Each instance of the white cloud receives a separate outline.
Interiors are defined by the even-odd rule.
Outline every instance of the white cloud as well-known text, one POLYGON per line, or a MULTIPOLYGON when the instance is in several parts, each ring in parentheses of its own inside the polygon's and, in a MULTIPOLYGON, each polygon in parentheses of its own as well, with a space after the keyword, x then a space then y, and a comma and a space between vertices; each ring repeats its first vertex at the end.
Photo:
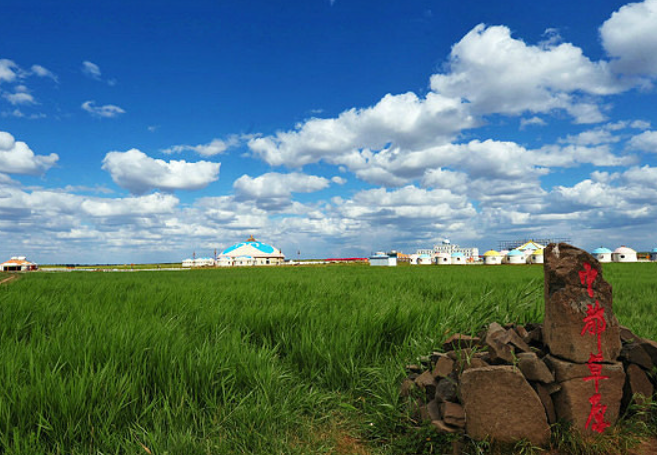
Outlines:
POLYGON ((645 131, 640 134, 632 137, 628 143, 628 145, 631 149, 654 153, 657 153, 657 131, 645 131))
POLYGON ((600 28, 600 32, 603 46, 612 60, 612 68, 616 71, 630 75, 638 75, 657 76, 657 0, 645 0, 644 2, 627 4, 614 13, 600 28))
POLYGON ((81 106, 82 109, 88 112, 92 115, 101 118, 113 118, 117 116, 126 112, 125 110, 118 106, 110 105, 96 106, 95 101, 91 100, 89 101, 85 101, 81 106))
POLYGON ((87 76, 97 80, 100 80, 102 74, 99 66, 89 61, 83 61, 81 71, 87 76))
POLYGON ((541 118, 536 116, 529 118, 524 118, 520 120, 520 128, 523 129, 528 126, 543 126, 547 125, 547 122, 541 118))
POLYGON ((153 194, 137 197, 119 198, 114 199, 108 198, 89 198, 84 200, 81 204, 82 210, 87 214, 94 217, 114 217, 137 216, 149 216, 159 214, 168 214, 173 213, 179 202, 177 198, 169 194, 163 194, 155 193, 153 194))
POLYGON ((331 178, 331 182, 335 183, 339 185, 344 185, 346 182, 347 184, 347 179, 344 178, 339 176, 335 176, 331 178))
POLYGON ((5 82, 13 82, 17 77, 17 73, 18 67, 12 60, 4 59, 0 59, 0 83, 5 82))
POLYGON ((25 87, 21 87, 20 90, 18 87, 16 93, 4 93, 3 96, 6 99, 13 105, 23 105, 36 104, 36 101, 32 95, 28 93, 25 87))
POLYGON ((635 120, 630 124, 631 128, 640 129, 644 130, 650 128, 651 125, 650 122, 642 120, 635 120))
POLYGON ((108 171, 116 184, 135 194, 143 194, 153 189, 158 189, 166 191, 181 190, 196 190, 204 188, 209 184, 219 178, 220 163, 215 163, 204 161, 189 163, 183 160, 178 161, 174 160, 168 162, 163 160, 151 158, 137 149, 132 149, 125 152, 114 151, 107 153, 103 161, 102 169, 108 171))
POLYGON ((497 113, 519 115, 525 112, 546 113, 558 109, 567 111, 580 123, 600 122, 604 117, 595 103, 578 96, 578 92, 591 95, 606 95, 618 93, 626 89, 613 76, 605 62, 593 62, 584 56, 581 49, 568 43, 533 46, 511 37, 511 31, 505 26, 486 27, 481 23, 471 31, 458 43, 453 46, 449 60, 449 71, 444 74, 436 74, 431 77, 431 88, 437 92, 449 97, 460 97, 469 101, 474 112, 481 114, 497 113))
POLYGON ((46 77, 51 79, 56 82, 58 82, 58 78, 56 75, 46 68, 40 65, 34 64, 36 65, 32 65, 31 69, 32 73, 38 76, 39 77, 46 77))
POLYGON ((239 136, 233 135, 226 140, 214 139, 209 143, 196 145, 176 145, 162 150, 162 153, 168 154, 179 153, 186 151, 192 151, 197 153, 202 156, 212 156, 224 153, 229 148, 236 146, 240 143, 239 136))
POLYGON ((25 142, 15 141, 14 137, 9 133, 0 131, 0 172, 14 174, 40 175, 44 173, 58 162, 58 155, 54 153, 47 155, 35 155, 25 142))
POLYGON ((321 177, 299 173, 284 174, 272 172, 253 178, 248 175, 243 175, 236 180, 233 185, 236 195, 239 200, 245 200, 252 199, 257 200, 258 206, 271 209, 287 206, 293 193, 309 193, 319 191, 328 187, 330 183, 328 179, 321 177))

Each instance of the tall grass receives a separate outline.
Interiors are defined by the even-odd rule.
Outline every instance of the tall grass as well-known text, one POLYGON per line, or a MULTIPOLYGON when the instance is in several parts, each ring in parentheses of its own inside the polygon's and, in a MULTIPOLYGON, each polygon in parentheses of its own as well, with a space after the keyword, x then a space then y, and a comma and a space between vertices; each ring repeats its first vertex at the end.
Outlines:
MULTIPOLYGON (((365 266, 332 266, 307 268, 259 268, 178 272, 28 274, 0 290, 0 453, 200 453, 330 453, 337 445, 335 426, 351 429, 363 424, 373 438, 370 450, 389 453, 402 410, 397 399, 404 364, 436 348, 452 332, 474 333, 489 321, 510 322, 542 321, 543 315, 542 269, 538 267, 422 267, 373 268, 365 266)), ((639 335, 657 337, 657 322, 646 317, 651 311, 656 279, 650 263, 605 268, 605 274, 615 287, 615 308, 623 324, 635 324, 639 335)))

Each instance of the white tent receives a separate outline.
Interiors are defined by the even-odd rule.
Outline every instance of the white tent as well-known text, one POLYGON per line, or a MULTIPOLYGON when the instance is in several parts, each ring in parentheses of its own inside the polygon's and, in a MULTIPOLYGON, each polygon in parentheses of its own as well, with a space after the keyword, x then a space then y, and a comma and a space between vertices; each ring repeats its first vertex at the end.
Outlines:
POLYGON ((630 262, 637 262, 637 255, 636 251, 630 248, 622 246, 615 250, 612 254, 612 262, 621 262, 625 263, 630 262))

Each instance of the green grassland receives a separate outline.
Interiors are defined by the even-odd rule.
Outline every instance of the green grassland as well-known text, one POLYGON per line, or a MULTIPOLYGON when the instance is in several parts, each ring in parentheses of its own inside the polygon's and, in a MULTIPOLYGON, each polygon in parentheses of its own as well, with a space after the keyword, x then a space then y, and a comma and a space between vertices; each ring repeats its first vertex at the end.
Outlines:
MULTIPOLYGON (((406 364, 436 348, 452 332, 474 333, 488 322, 540 322, 543 318, 543 274, 541 266, 376 268, 362 265, 262 268, 126 273, 31 273, 0 287, 0 453, 15 454, 61 453, 66 454, 152 453, 157 454, 297 454, 340 453, 383 454, 410 453, 404 408, 397 394, 406 364)), ((614 309, 622 324, 632 327, 638 335, 657 339, 657 318, 653 317, 657 295, 657 264, 607 264, 603 272, 614 288, 614 309)))

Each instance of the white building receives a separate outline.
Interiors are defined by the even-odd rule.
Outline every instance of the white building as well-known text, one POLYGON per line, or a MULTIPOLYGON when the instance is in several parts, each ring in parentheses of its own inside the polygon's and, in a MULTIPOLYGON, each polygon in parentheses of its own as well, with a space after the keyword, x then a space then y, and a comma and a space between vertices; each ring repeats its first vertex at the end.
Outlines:
POLYGON ((537 249, 539 250, 534 250, 528 258, 528 262, 532 264, 543 264, 544 262, 544 250, 542 249, 537 249))
POLYGON ((396 256, 391 256, 383 252, 378 252, 369 258, 369 262, 371 266, 397 266, 397 260, 396 256))
POLYGON ((189 258, 182 261, 182 267, 185 268, 190 268, 194 266, 194 259, 190 258, 189 258))
POLYGON ((220 267, 229 267, 234 265, 234 260, 232 257, 228 256, 219 256, 216 261, 216 265, 220 267))
POLYGON ((535 251, 542 250, 547 246, 543 245, 542 245, 531 240, 516 248, 516 250, 518 250, 524 253, 526 257, 530 257, 535 251))
POLYGON ((637 262, 637 255, 636 251, 630 248, 622 246, 615 250, 612 254, 612 262, 622 262, 624 263, 629 262, 637 262))
POLYGON ((256 241, 252 235, 247 241, 238 243, 224 250, 219 257, 228 257, 233 259, 235 265, 246 265, 247 258, 251 258, 251 262, 247 265, 275 265, 283 264, 285 257, 280 250, 268 244, 256 241), (238 263, 238 257, 243 259, 238 263))
MULTIPOLYGON (((472 262, 478 259, 479 255, 479 251, 478 248, 474 247, 463 248, 458 245, 451 243, 449 239, 444 239, 440 245, 435 245, 433 249, 434 256, 440 253, 446 253, 450 255, 450 258, 453 253, 463 253, 466 262, 472 262)), ((419 252, 425 250, 418 250, 418 254, 419 252)))
POLYGON ((252 256, 244 255, 236 257, 235 256, 233 264, 236 266, 251 266, 256 265, 255 260, 252 256))
POLYGON ((657 248, 653 248, 653 249, 650 256, 651 261, 657 261, 657 248))
POLYGON ((464 253, 460 252, 455 252, 451 254, 451 264, 456 265, 465 265, 466 263, 466 258, 464 253))
POLYGON ((525 264, 526 262, 526 258, 525 253, 519 250, 515 249, 508 252, 505 258, 505 262, 509 264, 525 264))
POLYGON ((38 264, 27 261, 26 256, 15 256, 0 265, 0 271, 4 272, 27 271, 38 270, 38 264))
POLYGON ((484 264, 487 265, 499 265, 502 263, 503 255, 498 252, 494 250, 490 250, 485 253, 484 254, 484 264))
POLYGON ((451 264, 451 253, 441 252, 443 253, 438 253, 434 255, 434 259, 436 264, 439 265, 446 265, 451 264))
POLYGON ((612 251, 606 248, 602 247, 601 247, 592 251, 592 255, 596 258, 595 259, 602 263, 607 263, 612 262, 612 251))

